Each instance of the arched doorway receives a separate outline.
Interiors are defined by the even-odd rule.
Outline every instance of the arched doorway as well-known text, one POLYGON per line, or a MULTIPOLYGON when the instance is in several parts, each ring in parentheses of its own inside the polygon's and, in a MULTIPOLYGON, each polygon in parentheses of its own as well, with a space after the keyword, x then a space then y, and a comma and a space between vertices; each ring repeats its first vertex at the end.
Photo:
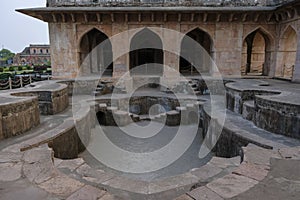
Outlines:
POLYGON ((130 46, 130 69, 131 75, 156 75, 161 76, 163 73, 163 67, 161 66, 163 63, 163 55, 164 57, 163 49, 163 45, 161 40, 159 36, 150 30, 146 28, 139 32, 132 38, 130 46), (143 66, 140 68, 135 69, 137 70, 131 70, 139 66, 143 66))
POLYGON ((256 30, 248 35, 244 41, 243 46, 242 60, 242 64, 241 71, 242 75, 268 75, 269 64, 270 56, 270 42, 268 37, 260 30, 256 30))
POLYGON ((280 43, 279 51, 281 55, 279 58, 279 64, 280 62, 279 69, 279 73, 278 71, 279 76, 285 78, 290 79, 292 78, 296 60, 297 46, 297 34, 295 30, 290 26, 285 30, 285 31, 281 38, 280 43))
POLYGON ((112 46, 110 41, 106 35, 100 31, 94 28, 83 36, 80 45, 80 62, 83 74, 94 74, 92 73, 102 74, 102 76, 112 76, 113 70, 113 59, 112 46))
POLYGON ((203 31, 198 28, 195 29, 187 33, 183 38, 181 43, 180 62, 179 70, 182 75, 199 75, 199 72, 195 69, 195 65, 201 67, 201 73, 208 73, 209 69, 205 64, 204 60, 205 56, 203 49, 211 56, 212 54, 212 42, 211 38, 207 33, 203 31), (201 47, 200 49, 198 44, 200 44, 202 48, 201 47))

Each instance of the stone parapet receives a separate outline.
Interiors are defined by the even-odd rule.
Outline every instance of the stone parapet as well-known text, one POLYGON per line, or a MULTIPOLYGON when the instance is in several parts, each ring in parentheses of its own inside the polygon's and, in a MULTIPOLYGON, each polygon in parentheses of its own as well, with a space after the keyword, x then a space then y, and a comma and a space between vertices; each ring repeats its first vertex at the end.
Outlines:
POLYGON ((248 6, 275 6, 284 4, 293 1, 291 0, 258 0, 260 1, 254 0, 237 0, 233 1, 223 0, 47 0, 47 6, 51 7, 74 6, 104 6, 102 7, 111 6, 122 6, 126 7, 135 6, 160 6, 158 7, 165 6, 199 6, 216 7, 233 6, 231 7, 248 6))
POLYGON ((39 111, 38 102, 37 98, 33 97, 25 99, 18 98, 14 99, 13 98, 9 99, 1 96, 0 107, 0 140, 21 134, 27 131, 36 126, 40 123, 39 111), (2 102, 7 99, 9 102, 2 102))

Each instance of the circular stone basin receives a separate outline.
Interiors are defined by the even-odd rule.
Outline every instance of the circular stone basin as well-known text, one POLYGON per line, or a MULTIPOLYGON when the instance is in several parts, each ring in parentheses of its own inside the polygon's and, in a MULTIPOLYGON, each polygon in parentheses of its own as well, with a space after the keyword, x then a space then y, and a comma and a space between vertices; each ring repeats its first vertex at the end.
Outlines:
MULTIPOLYGON (((91 139, 86 152, 81 155, 89 165, 95 169, 100 169, 107 172, 143 181, 149 181, 183 174, 195 168, 198 168, 206 164, 211 159, 212 154, 207 155, 203 160, 198 157, 202 141, 202 130, 199 126, 199 104, 197 104, 197 99, 178 99, 173 95, 158 96, 136 96, 119 98, 113 105, 102 98, 100 103, 96 110, 98 122, 96 128, 92 129, 91 139), (143 172, 134 173, 128 170, 123 171, 110 166, 96 157, 93 153, 89 153, 90 149, 101 151, 107 151, 105 157, 115 156, 114 152, 107 149, 101 149, 101 141, 96 139, 102 134, 106 135, 101 138, 107 138, 109 142, 113 144, 123 151, 139 154, 145 154, 159 151, 172 144, 176 141, 190 142, 182 152, 177 151, 182 147, 180 143, 172 147, 173 149, 169 150, 170 154, 179 154, 174 161, 156 170, 143 172), (129 111, 124 104, 125 101, 129 102, 129 111), (129 122, 124 118, 130 118, 129 122), (116 121, 121 122, 121 126, 116 121)), ((145 160, 141 161, 139 156, 130 159, 129 165, 141 165, 145 166, 153 164, 153 160, 145 160)), ((162 155, 162 162, 169 159, 167 155, 162 155)), ((103 146, 107 145, 103 142, 103 146)))
MULTIPOLYGON (((170 165, 166 167, 156 171, 152 172, 135 174, 131 173, 122 172, 111 168, 105 165, 92 156, 87 150, 81 155, 90 166, 95 169, 100 169, 110 173, 127 177, 139 180, 148 181, 152 181, 158 179, 174 176, 185 173, 195 168, 199 168, 204 165, 212 158, 212 154, 210 154, 203 159, 199 159, 198 155, 202 141, 202 135, 200 128, 191 145, 189 147, 180 158, 170 165)), ((162 130, 158 133, 151 137, 147 138, 141 138, 133 137, 129 135, 124 133, 119 127, 113 126, 106 126, 102 128, 105 134, 109 140, 123 150, 131 152, 140 153, 152 152, 161 148, 167 145, 176 135, 178 130, 178 126, 164 126, 162 130)), ((97 142, 93 143, 94 140, 91 140, 90 147, 99 145, 97 142)), ((92 137, 99 134, 94 128, 92 131, 92 137)), ((135 123, 142 127, 146 121, 142 121, 135 123)), ((126 125, 127 130, 131 128, 134 129, 133 124, 126 125)), ((151 126, 159 126, 159 122, 154 122, 151 126)), ((139 164, 139 160, 135 159, 136 163, 139 164)), ((155 127, 151 128, 155 130, 155 127)), ((108 155, 111 152, 107 152, 108 155)), ((187 127, 190 125, 186 125, 187 127)))

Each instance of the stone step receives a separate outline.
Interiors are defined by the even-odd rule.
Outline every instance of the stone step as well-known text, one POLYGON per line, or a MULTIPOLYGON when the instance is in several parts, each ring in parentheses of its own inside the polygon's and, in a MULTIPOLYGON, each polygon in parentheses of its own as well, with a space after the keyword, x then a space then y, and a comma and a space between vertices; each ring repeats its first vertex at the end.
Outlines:
POLYGON ((119 108, 112 106, 107 107, 107 110, 110 111, 117 111, 118 109, 119 108))

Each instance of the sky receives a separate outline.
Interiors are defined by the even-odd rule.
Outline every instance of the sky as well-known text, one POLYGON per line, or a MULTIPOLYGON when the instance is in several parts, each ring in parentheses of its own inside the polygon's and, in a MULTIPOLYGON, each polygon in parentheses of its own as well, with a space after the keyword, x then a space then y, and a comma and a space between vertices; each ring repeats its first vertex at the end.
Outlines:
POLYGON ((17 12, 16 13, 15 9, 25 8, 40 7, 45 7, 46 3, 46 0, 0 0, 0 26, 1 24, 0 33, 0 49, 5 48, 10 50, 15 53, 21 52, 24 48, 30 44, 49 44, 48 27, 47 23, 25 15, 17 12))

